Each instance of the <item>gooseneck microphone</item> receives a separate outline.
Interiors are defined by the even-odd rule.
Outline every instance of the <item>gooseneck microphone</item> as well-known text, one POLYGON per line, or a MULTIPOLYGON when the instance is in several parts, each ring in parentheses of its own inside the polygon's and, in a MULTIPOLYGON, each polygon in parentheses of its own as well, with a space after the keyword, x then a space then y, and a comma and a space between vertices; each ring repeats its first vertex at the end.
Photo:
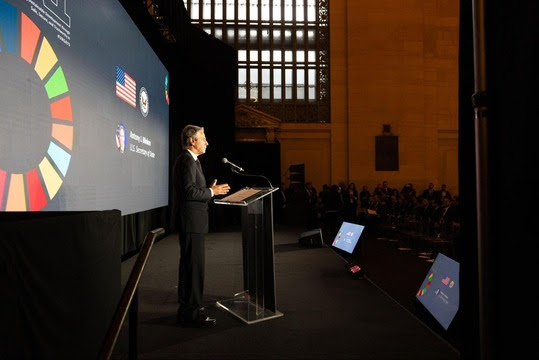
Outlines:
POLYGON ((227 164, 239 171, 243 172, 244 170, 244 169, 237 165, 227 160, 227 158, 222 158, 222 163, 227 164))
POLYGON ((269 179, 262 175, 256 175, 244 173, 244 169, 237 165, 231 162, 226 158, 222 158, 221 162, 225 164, 227 164, 231 167, 231 171, 239 175, 249 177, 257 177, 262 178, 266 181, 267 181, 271 189, 273 187, 269 179))

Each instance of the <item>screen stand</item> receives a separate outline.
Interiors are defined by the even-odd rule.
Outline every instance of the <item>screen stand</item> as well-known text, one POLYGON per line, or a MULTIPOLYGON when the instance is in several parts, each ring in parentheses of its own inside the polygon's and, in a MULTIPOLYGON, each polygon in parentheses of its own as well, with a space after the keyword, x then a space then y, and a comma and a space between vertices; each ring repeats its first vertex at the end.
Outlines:
POLYGON ((274 261, 274 243, 273 220, 272 195, 278 188, 246 188, 222 199, 213 200, 217 204, 237 206, 242 206, 242 245, 243 267, 243 282, 244 290, 236 294, 230 299, 217 301, 217 305, 240 319, 246 323, 250 324, 283 316, 276 308, 274 261))

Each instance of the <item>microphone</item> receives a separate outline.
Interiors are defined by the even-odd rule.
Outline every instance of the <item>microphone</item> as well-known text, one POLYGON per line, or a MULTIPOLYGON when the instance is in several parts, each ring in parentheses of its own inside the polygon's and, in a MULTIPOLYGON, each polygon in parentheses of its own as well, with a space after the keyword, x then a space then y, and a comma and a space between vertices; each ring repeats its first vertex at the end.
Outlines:
POLYGON ((238 170, 239 171, 243 172, 244 170, 244 169, 237 165, 227 160, 227 158, 222 158, 222 163, 227 164, 228 164, 232 167, 238 170))

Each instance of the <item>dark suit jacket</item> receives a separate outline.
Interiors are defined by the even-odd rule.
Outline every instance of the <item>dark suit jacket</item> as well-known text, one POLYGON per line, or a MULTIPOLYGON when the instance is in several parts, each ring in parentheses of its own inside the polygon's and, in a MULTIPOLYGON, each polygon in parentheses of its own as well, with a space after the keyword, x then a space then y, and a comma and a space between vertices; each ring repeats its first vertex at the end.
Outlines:
POLYGON ((433 199, 437 199, 437 191, 433 189, 431 195, 429 189, 425 189, 422 194, 422 198, 425 198, 429 200, 429 201, 433 199))
POLYGON ((211 191, 206 185, 205 177, 201 169, 199 169, 192 156, 187 150, 183 150, 175 162, 173 173, 173 200, 172 215, 173 229, 181 232, 198 233, 208 233, 208 204, 211 200, 211 191))

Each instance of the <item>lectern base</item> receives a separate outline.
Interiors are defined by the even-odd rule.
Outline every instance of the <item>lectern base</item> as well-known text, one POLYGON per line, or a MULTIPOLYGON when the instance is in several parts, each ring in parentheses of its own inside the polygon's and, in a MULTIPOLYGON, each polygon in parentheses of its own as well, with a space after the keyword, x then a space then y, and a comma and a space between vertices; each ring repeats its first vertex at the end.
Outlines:
POLYGON ((248 324, 251 324, 284 316, 282 312, 276 311, 274 312, 264 308, 252 301, 250 299, 248 294, 244 292, 236 294, 235 298, 218 301, 215 303, 220 307, 238 318, 248 324))

